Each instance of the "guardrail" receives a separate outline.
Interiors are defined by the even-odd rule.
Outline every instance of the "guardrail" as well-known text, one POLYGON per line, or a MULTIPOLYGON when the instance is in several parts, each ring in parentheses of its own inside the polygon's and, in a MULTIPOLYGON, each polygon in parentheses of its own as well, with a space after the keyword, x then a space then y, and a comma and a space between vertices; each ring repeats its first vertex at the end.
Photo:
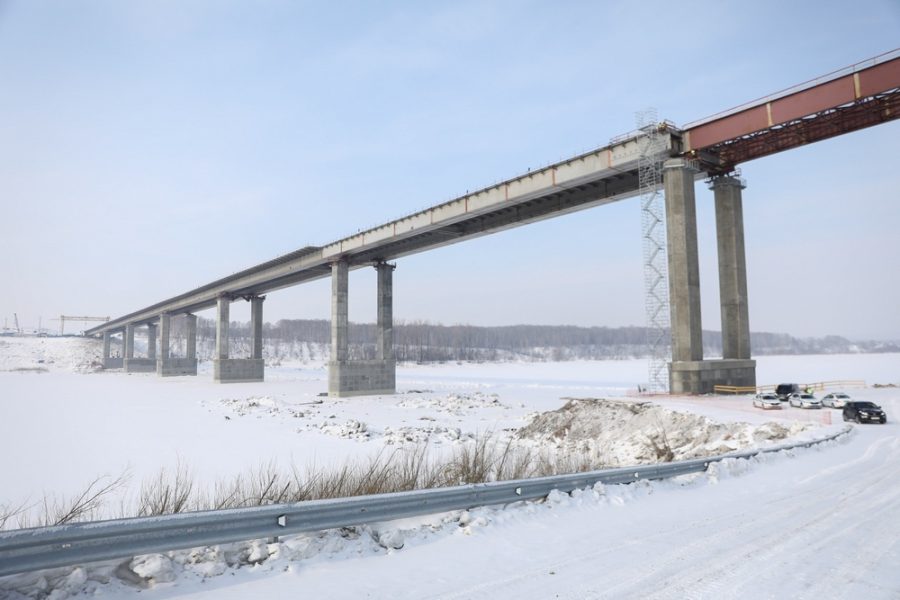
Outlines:
MULTIPOLYGON (((801 390, 810 389, 818 391, 823 391, 827 388, 867 387, 865 380, 835 380, 829 381, 799 384, 801 390)), ((768 392, 774 392, 778 385, 771 385, 764 385, 753 388, 749 387, 745 388, 735 388, 735 386, 715 386, 714 389, 718 394, 718 388, 723 388, 722 392, 729 393, 741 393, 743 392, 732 392, 727 388, 744 389, 749 390, 743 393, 768 392)))
POLYGON ((719 394, 755 394, 758 389, 754 386, 741 386, 719 385, 715 385, 713 389, 714 393, 719 394))
POLYGON ((58 567, 130 557, 143 554, 295 534, 498 504, 504 504, 545 497, 554 489, 566 492, 595 485, 632 483, 643 479, 652 480, 705 471, 709 464, 731 458, 749 458, 756 455, 812 445, 832 440, 850 431, 849 425, 839 432, 817 440, 775 446, 677 462, 602 470, 583 473, 385 494, 235 509, 70 524, 58 526, 0 531, 0 576, 58 567))
POLYGON ((828 388, 841 387, 839 388, 854 387, 860 387, 865 388, 867 383, 863 380, 836 380, 832 381, 828 381, 805 384, 805 386, 811 387, 813 390, 822 391, 828 388))

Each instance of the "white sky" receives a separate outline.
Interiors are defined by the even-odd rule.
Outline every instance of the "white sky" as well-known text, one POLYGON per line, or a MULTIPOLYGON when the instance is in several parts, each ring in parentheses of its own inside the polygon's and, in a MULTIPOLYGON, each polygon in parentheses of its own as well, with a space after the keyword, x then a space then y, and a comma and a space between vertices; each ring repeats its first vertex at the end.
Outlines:
MULTIPOLYGON (((634 113, 648 106, 680 125, 900 46, 900 4, 893 0, 858 3, 824 2, 560 2, 348 3, 168 1, 0 1, 0 317, 32 328, 62 313, 116 317, 304 245, 321 245, 356 231, 580 152, 634 128, 634 113)), ((743 165, 751 330, 900 340, 898 259, 900 255, 899 121, 743 165)), ((395 319, 488 325, 523 323, 621 326, 644 324, 639 204, 630 200, 400 260, 395 276, 395 319)), ((720 329, 712 194, 701 182, 697 187, 704 329, 720 329)), ((329 317, 328 280, 269 294, 265 319, 329 317)), ((351 275, 351 320, 374 320, 374 270, 351 275)), ((236 303, 232 318, 247 319, 246 303, 236 303)))

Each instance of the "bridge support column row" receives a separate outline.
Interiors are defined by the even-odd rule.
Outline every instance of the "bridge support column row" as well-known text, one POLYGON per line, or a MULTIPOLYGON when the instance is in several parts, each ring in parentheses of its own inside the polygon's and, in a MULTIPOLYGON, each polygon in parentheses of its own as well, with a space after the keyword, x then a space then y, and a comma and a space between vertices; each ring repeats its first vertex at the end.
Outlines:
POLYGON ((749 325, 741 193, 743 185, 739 179, 728 176, 715 178, 712 187, 715 195, 723 345, 723 358, 719 360, 703 360, 703 354, 694 177, 696 171, 682 158, 665 162, 663 174, 666 202, 672 355, 670 366, 670 393, 709 394, 715 385, 756 386, 755 361, 750 359, 749 325))
POLYGON ((263 312, 262 306, 265 296, 248 296, 244 298, 251 303, 251 357, 247 359, 235 359, 229 357, 229 344, 228 337, 231 296, 223 294, 217 298, 216 351, 214 361, 214 380, 222 383, 245 382, 258 382, 264 380, 264 360, 262 356, 263 312))
POLYGON ((396 393, 396 365, 393 352, 392 306, 392 276, 395 265, 379 261, 375 266, 378 275, 377 286, 377 337, 376 360, 349 360, 349 320, 348 316, 349 274, 349 264, 343 259, 332 264, 332 308, 331 331, 331 357, 329 363, 329 396, 338 397, 396 393))

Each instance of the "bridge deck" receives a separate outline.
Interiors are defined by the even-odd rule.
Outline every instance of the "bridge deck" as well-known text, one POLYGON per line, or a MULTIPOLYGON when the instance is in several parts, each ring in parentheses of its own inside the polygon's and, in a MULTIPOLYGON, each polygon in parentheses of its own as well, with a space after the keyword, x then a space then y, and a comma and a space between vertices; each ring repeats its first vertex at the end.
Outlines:
MULTIPOLYGON (((213 307, 220 293, 238 297, 264 293, 331 275, 331 263, 345 259, 352 269, 396 258, 632 196, 639 192, 638 165, 641 149, 636 135, 604 147, 520 176, 320 247, 309 246, 118 318, 86 331, 86 336, 121 330, 129 323, 139 325, 155 321, 161 313, 186 313, 213 307)), ((667 130, 660 135, 664 143, 659 156, 664 159, 679 152, 681 141, 679 131, 667 130)))

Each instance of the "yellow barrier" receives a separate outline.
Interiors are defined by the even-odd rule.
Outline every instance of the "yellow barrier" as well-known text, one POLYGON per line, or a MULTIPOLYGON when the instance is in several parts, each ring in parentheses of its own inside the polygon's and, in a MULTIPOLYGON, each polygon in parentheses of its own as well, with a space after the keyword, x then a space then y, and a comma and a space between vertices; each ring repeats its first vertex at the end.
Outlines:
MULTIPOLYGON (((866 382, 863 380, 834 380, 813 383, 799 384, 800 390, 805 390, 810 389, 816 391, 823 391, 828 388, 866 387, 866 382)), ((768 392, 774 392, 777 386, 775 385, 764 385, 755 387, 747 386, 743 387, 739 386, 717 385, 713 387, 714 393, 721 394, 748 394, 768 392)))
POLYGON ((756 393, 757 388, 750 386, 736 386, 718 385, 714 385, 714 392, 717 393, 741 394, 756 393))

